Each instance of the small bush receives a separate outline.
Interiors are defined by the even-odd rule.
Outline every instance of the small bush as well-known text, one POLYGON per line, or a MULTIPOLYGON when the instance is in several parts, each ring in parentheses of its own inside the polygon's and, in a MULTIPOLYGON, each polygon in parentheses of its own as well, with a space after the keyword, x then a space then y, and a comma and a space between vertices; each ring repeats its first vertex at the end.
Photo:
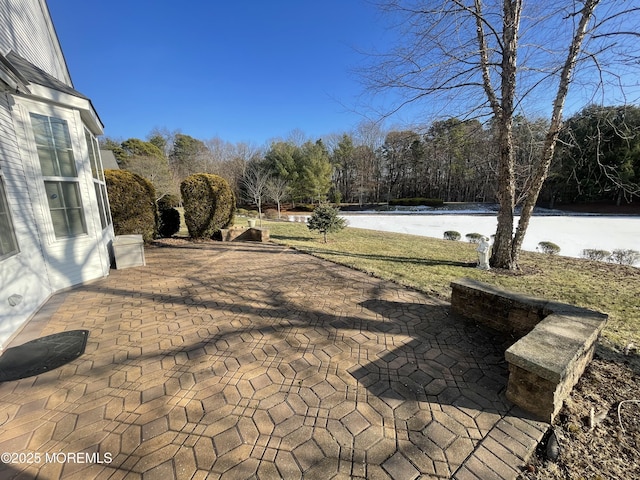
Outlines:
POLYGON ((272 220, 277 219, 278 217, 278 211, 275 209, 270 209, 272 208, 265 210, 264 213, 265 218, 272 220))
POLYGON ((340 191, 336 188, 332 187, 329 193, 329 199, 331 203, 336 204, 340 204, 342 199, 342 195, 340 191))
POLYGON ((105 179, 113 223, 114 233, 118 235, 141 234, 144 241, 148 243, 156 237, 158 224, 158 214, 155 200, 156 196, 154 187, 148 180, 141 176, 132 172, 124 170, 105 170, 105 179))
POLYGON ((203 173, 198 173, 187 177, 181 184, 181 191, 184 207, 184 218, 191 238, 196 239, 211 238, 221 230, 232 224, 236 206, 235 197, 231 188, 226 180, 220 176, 203 173))
POLYGON ((174 208, 165 208, 159 210, 159 225, 158 232, 161 238, 169 238, 180 231, 180 215, 179 211, 174 208))
POLYGON ((236 215, 241 216, 248 216, 249 212, 247 209, 242 208, 238 208, 236 211, 236 215))
POLYGON ((441 207, 444 203, 444 201, 440 199, 435 199, 419 197, 409 198, 394 199, 389 201, 389 206, 420 206, 437 207, 441 207))
POLYGON ((460 232, 454 231, 445 231, 444 234, 444 239, 447 240, 456 241, 460 240, 461 236, 460 232))
POLYGON ((630 249, 615 249, 610 256, 610 260, 615 263, 622 265, 627 265, 632 266, 639 262, 640 262, 640 252, 630 249))
POLYGON ((538 248, 544 253, 550 255, 555 255, 559 253, 561 249, 558 245, 552 242, 545 241, 538 243, 538 248))
POLYGON ((470 233, 465 235, 465 238, 466 236, 468 242, 471 243, 478 244, 484 238, 482 234, 476 233, 470 233))
POLYGON ((337 232, 346 227, 347 223, 346 219, 339 217, 339 209, 331 206, 327 203, 323 203, 316 207, 313 213, 307 221, 308 230, 316 230, 323 234, 324 243, 327 243, 327 233, 337 232))
POLYGON ((317 205, 309 204, 298 204, 300 205, 296 205, 296 210, 306 212, 312 212, 315 210, 316 206, 317 205))
POLYGON ((180 198, 176 195, 170 194, 166 194, 157 201, 158 209, 161 210, 178 207, 180 206, 180 198))
POLYGON ((584 258, 595 261, 604 261, 608 260, 611 255, 611 252, 605 250, 593 249, 583 249, 580 255, 584 258))

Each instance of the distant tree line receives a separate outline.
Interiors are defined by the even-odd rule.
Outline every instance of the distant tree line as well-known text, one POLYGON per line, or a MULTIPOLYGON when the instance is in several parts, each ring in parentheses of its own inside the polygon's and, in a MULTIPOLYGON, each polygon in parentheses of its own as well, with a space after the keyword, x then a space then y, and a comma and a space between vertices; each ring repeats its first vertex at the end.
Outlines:
MULTIPOLYGON (((204 141, 182 133, 155 130, 144 140, 134 138, 123 141, 107 138, 102 140, 102 148, 112 150, 121 168, 137 173, 153 183, 159 198, 168 195, 179 196, 179 184, 188 176, 195 173, 212 173, 227 179, 240 203, 259 205, 264 202, 318 203, 324 201, 365 204, 387 202, 395 199, 416 197, 437 198, 451 202, 496 202, 498 151, 497 132, 492 123, 481 124, 478 120, 450 119, 433 122, 426 131, 402 130, 383 131, 374 124, 361 124, 355 132, 333 135, 314 141, 305 138, 298 132, 289 139, 275 140, 267 148, 244 143, 233 144, 217 138, 204 141)), ((640 197, 640 108, 634 106, 616 107, 588 106, 564 123, 549 175, 540 197, 546 204, 602 201, 629 202, 640 197)), ((520 202, 532 176, 532 169, 543 145, 548 125, 545 120, 516 117, 514 127, 516 201, 520 202)))

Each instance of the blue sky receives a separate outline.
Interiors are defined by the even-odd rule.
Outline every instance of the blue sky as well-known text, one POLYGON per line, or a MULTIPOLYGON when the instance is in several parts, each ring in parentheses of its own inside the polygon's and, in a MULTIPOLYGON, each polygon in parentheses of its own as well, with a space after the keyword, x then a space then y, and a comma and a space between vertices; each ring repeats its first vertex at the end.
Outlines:
POLYGON ((232 1, 206 0, 111 0, 107 2, 80 0, 49 0, 48 4, 76 90, 91 98, 105 126, 105 135, 117 138, 144 138, 155 127, 177 130, 203 140, 217 136, 232 143, 246 141, 261 145, 276 137, 285 137, 296 128, 314 139, 326 134, 348 132, 364 118, 352 109, 362 88, 353 70, 364 58, 357 50, 370 50, 379 45, 386 32, 375 7, 364 0, 324 0, 320 2, 293 0, 242 0, 232 1))
MULTIPOLYGON (((354 69, 372 59, 359 52, 387 51, 397 37, 386 28, 387 22, 370 0, 108 0, 47 0, 76 90, 91 98, 105 126, 105 134, 116 139, 144 138, 156 127, 184 133, 205 141, 214 137, 233 143, 249 142, 261 147, 274 139, 288 137, 293 130, 300 130, 313 140, 328 134, 349 132, 366 119, 361 110, 363 87, 354 69)), ((426 125, 437 117, 456 115, 456 105, 465 112, 465 97, 455 96, 446 109, 439 109, 432 97, 420 104, 413 104, 385 122, 385 127, 405 128, 409 125, 426 125)), ((600 77, 588 70, 571 88, 565 111, 567 118, 590 102, 621 104, 621 98, 609 85, 594 96, 591 89, 600 77)), ((540 89, 525 102, 526 114, 549 116, 553 91, 540 89)), ((640 94, 636 63, 628 65, 623 78, 630 86, 626 100, 637 105, 640 94)), ((378 103, 388 107, 394 103, 391 96, 365 97, 365 104, 378 103)), ((623 30, 637 31, 639 19, 621 19, 623 30)), ((637 52, 637 41, 632 38, 627 50, 637 52)), ((546 46, 550 39, 546 38, 540 43, 546 46)))

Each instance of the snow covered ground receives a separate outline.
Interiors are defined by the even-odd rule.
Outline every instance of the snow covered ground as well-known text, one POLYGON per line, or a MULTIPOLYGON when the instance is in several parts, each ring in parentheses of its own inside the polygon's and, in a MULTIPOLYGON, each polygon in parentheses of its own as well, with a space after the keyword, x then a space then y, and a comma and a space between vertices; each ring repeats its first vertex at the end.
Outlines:
MULTIPOLYGON (((561 247, 560 256, 580 257, 583 249, 599 249, 611 251, 615 249, 631 249, 640 251, 640 216, 573 215, 561 214, 550 211, 542 212, 532 217, 523 245, 523 250, 536 251, 539 242, 550 241, 561 247)), ((439 238, 443 238, 444 231, 451 230, 460 232, 463 242, 467 233, 479 233, 488 237, 496 233, 497 219, 494 212, 474 210, 458 211, 454 214, 442 210, 427 213, 409 212, 343 214, 351 227, 411 234, 439 238)))

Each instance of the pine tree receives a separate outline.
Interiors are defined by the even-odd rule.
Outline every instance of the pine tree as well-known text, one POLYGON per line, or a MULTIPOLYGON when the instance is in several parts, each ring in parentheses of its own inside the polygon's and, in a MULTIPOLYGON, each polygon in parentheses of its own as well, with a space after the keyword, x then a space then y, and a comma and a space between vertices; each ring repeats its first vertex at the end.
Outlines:
POLYGON ((331 233, 338 232, 347 226, 347 220, 339 216, 339 209, 334 207, 327 203, 322 203, 316 207, 313 213, 306 223, 310 231, 317 230, 318 232, 323 234, 324 243, 327 243, 327 233, 331 233))

